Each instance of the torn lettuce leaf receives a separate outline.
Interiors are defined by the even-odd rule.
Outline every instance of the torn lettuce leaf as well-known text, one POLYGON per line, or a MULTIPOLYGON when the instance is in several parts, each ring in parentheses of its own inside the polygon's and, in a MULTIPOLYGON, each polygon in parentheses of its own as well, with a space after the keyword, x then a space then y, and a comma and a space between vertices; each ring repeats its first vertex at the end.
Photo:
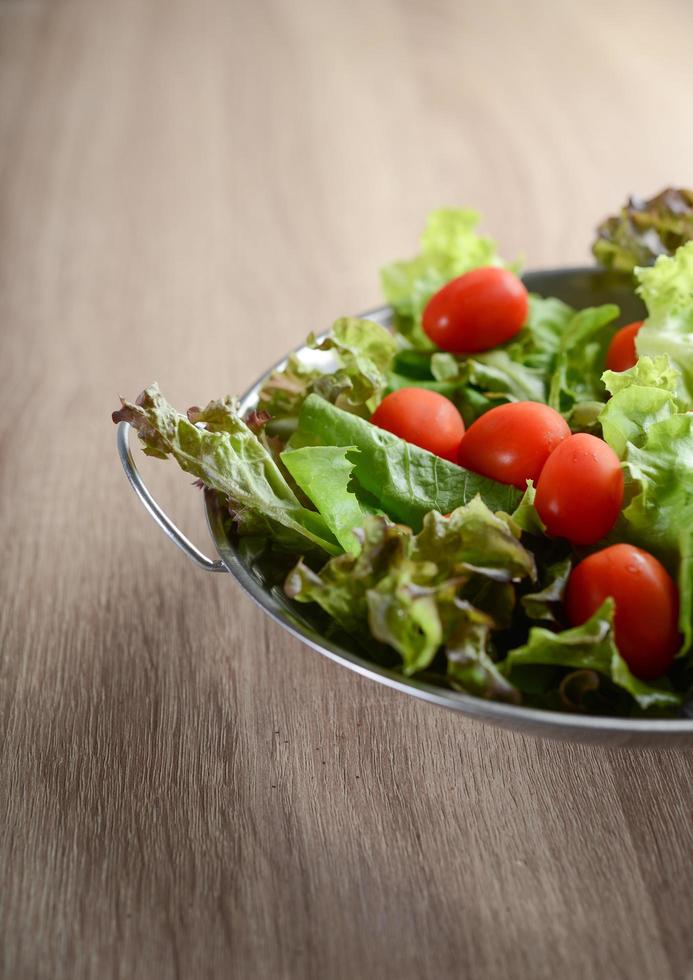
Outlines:
POLYGON ((446 513, 468 502, 478 494, 491 509, 511 513, 522 495, 516 489, 473 473, 428 452, 354 415, 343 411, 315 395, 310 395, 304 402, 300 412, 298 429, 290 441, 289 448, 298 448, 303 445, 358 447, 353 474, 358 484, 374 498, 385 513, 395 520, 401 521, 418 530, 426 513, 436 510, 446 513))
POLYGON ((662 709, 672 711, 680 706, 681 697, 666 687, 666 681, 652 684, 639 680, 632 674, 615 646, 613 635, 613 620, 614 604, 612 599, 607 599, 591 618, 582 625, 556 633, 541 627, 534 627, 530 631, 527 643, 511 651, 501 665, 504 674, 513 683, 515 669, 524 665, 548 665, 594 671, 609 678, 612 682, 629 693, 641 709, 662 709))
POLYGON ((445 208, 431 212, 420 240, 420 253, 412 259, 396 261, 383 267, 380 274, 384 297, 395 313, 398 332, 415 348, 434 350, 434 346, 421 328, 421 316, 430 297, 449 281, 476 267, 504 264, 497 254, 495 242, 475 231, 480 217, 474 210, 445 208))
POLYGON ((359 452, 355 447, 305 447, 299 449, 283 451, 281 460, 297 484, 315 506, 329 528, 345 551, 357 552, 360 547, 352 529, 362 524, 365 514, 356 496, 348 488, 354 465, 346 454, 359 452))
POLYGON ((465 506, 457 509, 447 518, 436 512, 426 515, 421 533, 413 535, 410 528, 392 524, 384 517, 368 517, 356 532, 362 545, 358 555, 343 555, 330 560, 317 575, 300 561, 287 578, 285 589, 288 596, 302 602, 316 602, 357 639, 372 636, 395 649, 402 659, 403 673, 410 674, 428 668, 441 647, 450 644, 453 655, 448 668, 451 681, 458 687, 485 696, 516 698, 516 694, 498 672, 491 656, 490 633, 499 625, 487 611, 476 608, 470 597, 478 594, 481 583, 504 594, 508 583, 535 576, 534 559, 514 535, 507 521, 494 515, 478 497, 465 506))
POLYGON ((268 412, 274 420, 296 419, 305 398, 311 393, 316 393, 344 410, 368 417, 378 404, 387 385, 397 347, 395 338, 389 330, 373 321, 349 317, 337 319, 328 335, 319 343, 313 334, 308 337, 308 345, 314 349, 332 352, 334 357, 326 359, 324 367, 305 364, 297 354, 291 354, 284 368, 274 371, 264 383, 259 393, 258 410, 268 412))
POLYGON ((680 373, 680 382, 677 389, 677 395, 684 410, 693 409, 693 240, 679 248, 673 256, 661 256, 651 268, 636 268, 636 277, 639 282, 638 292, 647 306, 648 315, 636 337, 636 349, 639 357, 665 354, 669 356, 673 367, 680 373))
POLYGON ((597 228, 597 238, 592 249, 594 256, 601 265, 622 272, 630 272, 637 266, 651 266, 660 255, 673 254, 682 244, 693 238, 693 190, 670 187, 648 200, 632 196, 617 215, 608 218, 597 228))
POLYGON ((297 548, 317 548, 335 555, 340 549, 324 518, 301 505, 270 453, 239 416, 235 400, 231 398, 210 402, 204 410, 191 409, 187 418, 168 404, 155 383, 144 390, 134 404, 121 399, 121 409, 113 413, 113 422, 127 421, 137 430, 146 454, 161 458, 173 457, 185 472, 192 474, 207 487, 218 491, 227 497, 242 533, 272 532, 297 548))

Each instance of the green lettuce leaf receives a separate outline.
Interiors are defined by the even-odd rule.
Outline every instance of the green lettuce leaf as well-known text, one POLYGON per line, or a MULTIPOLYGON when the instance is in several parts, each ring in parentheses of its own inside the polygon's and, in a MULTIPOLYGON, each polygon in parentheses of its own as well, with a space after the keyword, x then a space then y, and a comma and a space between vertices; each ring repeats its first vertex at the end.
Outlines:
POLYGON ((672 368, 669 359, 665 354, 652 358, 643 355, 632 369, 621 372, 606 371, 602 376, 603 384, 613 395, 600 412, 599 419, 604 439, 622 460, 625 456, 628 443, 641 447, 650 427, 655 423, 670 417, 680 411, 676 396, 678 372, 672 368))
POLYGON ((536 535, 543 535, 546 529, 534 505, 536 491, 532 480, 527 480, 527 487, 522 497, 517 506, 511 515, 511 519, 517 528, 521 531, 536 535))
MULTIPOLYGON (((306 394, 313 390, 316 382, 323 378, 323 371, 305 363, 297 354, 291 353, 285 366, 272 372, 260 389, 257 408, 258 412, 266 412, 274 419, 296 418, 306 394)), ((333 383, 331 391, 324 396, 334 400, 351 385, 345 376, 333 383)))
POLYGON ((455 565, 462 564, 484 569, 484 573, 497 580, 518 581, 525 578, 536 580, 536 570, 533 556, 520 542, 509 519, 493 513, 480 497, 476 496, 465 505, 457 508, 446 518, 434 510, 425 516, 422 529, 412 542, 411 554, 418 561, 427 561, 455 565))
POLYGON ((533 558, 513 534, 508 522, 494 515, 479 498, 456 510, 447 519, 435 511, 425 516, 421 533, 414 536, 409 528, 391 524, 383 517, 368 517, 356 532, 362 545, 358 555, 343 555, 328 561, 318 575, 300 562, 289 575, 284 591, 299 602, 317 602, 346 630, 361 640, 371 637, 392 647, 401 656, 403 672, 410 674, 428 668, 442 645, 449 648, 448 675, 454 686, 485 696, 515 699, 517 694, 497 670, 491 654, 491 631, 499 627, 492 614, 472 603, 483 590, 487 604, 494 590, 504 596, 510 583, 535 576, 533 558))
POLYGON ((463 358, 447 353, 434 353, 431 359, 431 371, 435 379, 442 381, 456 380, 459 394, 463 399, 467 386, 473 386, 486 397, 491 405, 511 401, 544 401, 546 392, 544 378, 536 371, 528 367, 519 359, 514 359, 507 349, 501 347, 471 357, 463 358))
POLYGON ((341 369, 351 381, 351 386, 333 402, 342 409, 370 415, 376 407, 386 386, 397 349, 396 341, 392 333, 384 327, 372 321, 346 317, 336 321, 329 335, 319 344, 311 337, 308 341, 319 350, 335 350, 341 364, 341 369))
POLYGON ((396 352, 397 344, 392 332, 370 320, 346 317, 336 321, 327 337, 320 342, 311 334, 306 342, 314 349, 333 352, 333 357, 320 366, 307 364, 296 354, 291 354, 285 367, 273 372, 263 385, 259 393, 258 410, 267 412, 276 420, 295 419, 305 398, 312 393, 316 393, 345 410, 367 417, 375 409, 385 390, 396 352))
POLYGON ((448 616, 453 622, 446 630, 447 679, 453 688, 483 698, 518 703, 522 700, 518 691, 503 675, 489 653, 494 622, 491 617, 464 600, 456 599, 448 608, 448 616))
MULTIPOLYGON (((405 561, 410 531, 403 526, 391 524, 387 519, 377 516, 368 516, 356 533, 361 547, 357 554, 350 553, 338 556, 325 563, 319 574, 313 571, 300 559, 285 581, 285 593, 291 598, 304 603, 315 602, 347 632, 368 646, 372 637, 368 623, 369 611, 367 595, 390 571, 391 567, 398 567, 405 561)), ((410 657, 415 658, 416 654, 412 652, 410 657)))
POLYGON ((543 297, 531 294, 528 321, 518 335, 506 348, 513 359, 520 360, 528 367, 545 377, 552 373, 561 342, 576 312, 571 306, 561 300, 551 297, 543 297))
POLYGON ((573 315, 560 339, 554 369, 549 388, 548 404, 568 418, 584 403, 601 402, 605 400, 605 390, 601 380, 606 352, 614 331, 612 324, 619 314, 619 308, 611 303, 600 307, 586 308, 573 315))
POLYGON ((358 552, 359 543, 352 529, 361 525, 365 516, 357 497, 347 488, 355 465, 347 456, 348 452, 359 452, 353 447, 306 447, 299 449, 283 451, 281 460, 297 484, 316 507, 327 525, 345 551, 358 552))
POLYGON ((524 665, 549 665, 597 672, 628 692, 642 709, 658 708, 672 711, 680 705, 681 697, 668 689, 664 682, 649 684, 634 677, 616 648, 613 637, 613 600, 608 598, 592 617, 581 626, 556 633, 541 627, 532 627, 526 644, 511 651, 502 665, 505 674, 512 682, 515 669, 524 665))
POLYGON ((516 489, 467 471, 353 415, 342 411, 314 394, 305 399, 300 413, 298 430, 290 443, 290 449, 312 444, 329 446, 358 447, 353 474, 360 487, 372 496, 382 510, 395 520, 401 521, 418 530, 426 513, 434 509, 446 513, 469 501, 478 494, 491 509, 512 512, 522 495, 516 489))
POLYGON ((466 359, 472 366, 469 381, 482 390, 502 395, 506 401, 526 400, 546 402, 550 382, 559 353, 576 314, 570 306, 558 299, 531 295, 527 322, 519 333, 509 342, 502 346, 466 359))
POLYGON ((668 188, 649 200, 631 197, 617 215, 607 218, 597 229, 597 237, 592 250, 597 261, 604 266, 618 271, 629 272, 636 266, 645 266, 653 264, 659 255, 673 254, 677 248, 693 237, 693 190, 668 188))
POLYGON ((676 403, 671 391, 672 380, 664 360, 641 358, 634 370, 616 376, 618 389, 602 414, 602 423, 605 439, 624 460, 626 473, 629 480, 629 499, 619 526, 621 536, 657 555, 678 578, 680 605, 679 625, 684 639, 681 654, 688 652, 693 644, 693 413, 676 413, 676 403), (623 374, 630 374, 630 381, 658 377, 667 387, 660 388, 629 384, 623 374), (662 371, 657 375, 657 360, 662 371))
POLYGON ((678 372, 672 365, 667 355, 658 355, 654 357, 644 356, 639 359, 634 366, 626 370, 619 372, 607 370, 602 376, 605 386, 612 395, 616 395, 634 386, 660 388, 673 394, 677 390, 679 378, 678 372))
POLYGON ((636 268, 636 276, 639 281, 638 292, 648 308, 648 316, 635 338, 638 356, 668 354, 672 364, 680 373, 680 382, 677 394, 685 409, 693 409, 693 240, 680 247, 672 257, 661 256, 652 268, 636 268))
POLYGON ((136 428, 146 454, 161 458, 173 457, 185 472, 192 474, 207 487, 215 490, 227 497, 241 532, 251 534, 267 531, 296 548, 316 547, 331 554, 337 554, 340 550, 324 519, 301 505, 270 453, 239 416, 235 400, 229 398, 212 402, 203 410, 191 409, 188 417, 180 414, 168 403, 155 384, 145 389, 134 404, 121 399, 121 409, 113 413, 113 422, 127 421, 136 428))
POLYGON ((679 552, 679 536, 682 530, 693 527, 693 414, 676 414, 650 425, 641 447, 628 443, 625 458, 626 469, 639 489, 623 513, 633 536, 651 551, 677 556, 679 552))
POLYGON ((525 594, 521 600, 521 604, 526 614, 530 619, 554 623, 558 622, 556 614, 563 600, 572 565, 572 559, 566 557, 546 568, 542 580, 542 587, 537 591, 525 594))
POLYGON ((397 329, 415 348, 432 349, 433 345, 421 329, 421 316, 429 298, 450 280, 474 268, 492 265, 502 265, 492 240, 476 233, 479 215, 471 210, 447 208, 434 211, 429 215, 426 227, 420 239, 420 253, 412 259, 393 262, 381 269, 381 286, 386 300, 395 311, 397 329))
POLYGON ((679 618, 679 626, 683 639, 682 645, 679 655, 683 656, 693 651, 693 526, 681 530, 679 537, 679 564, 678 585, 680 609, 679 618))

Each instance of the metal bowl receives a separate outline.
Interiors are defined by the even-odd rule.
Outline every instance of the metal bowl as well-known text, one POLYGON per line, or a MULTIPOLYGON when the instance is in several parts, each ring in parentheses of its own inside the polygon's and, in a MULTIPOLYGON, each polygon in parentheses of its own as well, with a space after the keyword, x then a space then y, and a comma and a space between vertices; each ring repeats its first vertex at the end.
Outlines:
MULTIPOLYGON (((259 566, 244 556, 229 531, 225 511, 216 494, 205 493, 208 524, 219 559, 209 559, 186 538, 153 499, 140 477, 129 449, 129 424, 121 421, 117 436, 119 454, 129 480, 147 510, 173 541, 199 566, 207 571, 229 572, 243 589, 264 611, 289 632, 323 655, 376 682, 439 706, 458 711, 471 718, 516 731, 560 740, 586 742, 617 746, 656 746, 693 744, 693 719, 651 720, 552 712, 480 699, 404 676, 395 670, 383 668, 364 658, 357 646, 346 639, 338 642, 321 633, 319 610, 292 602, 264 579, 259 566)), ((613 302, 621 307, 623 323, 642 318, 644 310, 634 293, 630 281, 621 276, 593 268, 588 267, 540 271, 526 274, 523 280, 530 291, 549 296, 556 296, 577 307, 613 302)), ((286 359, 282 359, 255 382, 240 399, 243 413, 255 406, 260 388, 271 371, 283 366, 286 359)), ((390 321, 390 309, 383 307, 362 315, 385 325, 390 321)), ((311 350, 299 347, 298 352, 308 359, 316 355, 311 350)))

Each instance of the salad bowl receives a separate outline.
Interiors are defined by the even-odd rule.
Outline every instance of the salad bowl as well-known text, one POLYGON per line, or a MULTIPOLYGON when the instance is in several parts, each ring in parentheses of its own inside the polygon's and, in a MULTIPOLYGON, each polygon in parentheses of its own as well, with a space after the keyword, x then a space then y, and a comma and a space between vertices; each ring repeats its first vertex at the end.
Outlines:
MULTIPOLYGON (((209 558, 187 539, 151 496, 136 467, 129 447, 130 423, 121 420, 117 430, 117 444, 120 458, 129 481, 142 503, 161 528, 198 567, 205 571, 229 573, 246 593, 273 619, 293 635, 321 654, 371 680, 435 705, 457 711, 470 718, 521 733, 547 737, 557 740, 596 743, 613 746, 693 746, 693 706, 688 708, 690 716, 673 719, 636 718, 560 713, 478 698, 412 677, 373 663, 348 636, 338 639, 325 635, 320 616, 312 607, 300 606, 288 598, 264 576, 263 571, 233 533, 223 501, 214 492, 206 491, 204 496, 209 530, 218 558, 209 558)), ((643 308, 628 279, 617 273, 591 267, 578 267, 531 272, 522 277, 529 291, 546 296, 555 296, 574 306, 616 303, 620 307, 622 324, 643 317, 643 308)), ((272 371, 279 369, 287 362, 285 357, 264 373, 240 398, 240 410, 244 414, 256 407, 260 389, 272 371)), ((384 325, 390 321, 390 307, 381 307, 360 315, 384 325)), ((307 361, 324 354, 301 346, 294 352, 307 361)))

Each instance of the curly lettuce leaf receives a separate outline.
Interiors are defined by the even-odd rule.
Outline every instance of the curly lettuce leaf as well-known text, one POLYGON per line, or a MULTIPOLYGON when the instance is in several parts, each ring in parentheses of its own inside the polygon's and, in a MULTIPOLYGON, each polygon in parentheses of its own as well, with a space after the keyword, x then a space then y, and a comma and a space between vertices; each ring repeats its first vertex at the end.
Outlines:
POLYGON ((318 575, 300 559, 287 578, 284 589, 288 597, 304 603, 316 603, 345 630, 367 646, 372 636, 368 623, 369 612, 367 595, 390 571, 390 567, 398 567, 406 558, 407 542, 410 535, 409 529, 399 525, 394 525, 382 517, 368 516, 356 533, 360 547, 358 552, 338 556, 325 563, 318 575))
POLYGON ((211 402, 204 410, 191 409, 187 418, 168 404, 155 383, 144 390, 134 404, 121 399, 121 409, 113 413, 113 422, 127 421, 136 428, 146 454, 161 458, 173 457, 185 472, 192 474, 207 487, 215 490, 227 497, 242 533, 270 532, 286 541, 286 534, 279 534, 281 529, 289 533, 288 541, 295 547, 316 547, 330 554, 337 554, 340 550, 324 518, 301 505, 269 451, 239 416, 235 400, 230 398, 211 402))
POLYGON ((373 497, 379 507, 392 518, 406 523, 417 531, 427 511, 436 510, 446 513, 469 501, 478 494, 492 510, 512 511, 520 498, 520 493, 514 488, 475 474, 428 452, 356 416, 343 411, 315 395, 309 395, 301 408, 298 430, 290 443, 290 448, 311 445, 358 447, 353 474, 358 484, 373 497))
POLYGON ((489 238, 480 235, 475 231, 480 217, 474 210, 446 208, 431 212, 420 240, 420 253, 412 259, 396 261, 383 267, 380 272, 382 291, 387 302, 393 309, 397 317, 397 328, 413 347, 432 350, 433 345, 421 329, 421 314, 430 297, 448 281, 474 268, 485 266, 503 264, 497 254, 495 243, 489 238))
POLYGON ((693 414, 680 412, 673 390, 676 386, 666 356, 654 358, 642 357, 631 371, 618 374, 606 372, 605 381, 616 390, 601 416, 604 438, 623 460, 629 481, 629 502, 623 512, 621 533, 635 544, 653 552, 678 576, 680 604, 680 627, 684 640, 682 654, 692 648, 693 634, 693 414), (659 382, 661 387, 637 382, 659 382))
POLYGON ((511 651, 501 665, 505 674, 512 682, 514 669, 524 665, 546 665, 592 671, 607 677, 616 685, 628 692, 642 709, 658 708, 670 711, 680 707, 681 696, 666 688, 665 683, 649 684, 634 677, 616 648, 613 636, 613 622, 614 604, 612 599, 607 599, 594 615, 581 626, 561 631, 557 633, 541 627, 532 627, 527 643, 511 651))
POLYGON ((396 340, 390 331, 374 321, 349 317, 337 319, 328 335, 319 343, 312 333, 308 339, 308 346, 321 351, 331 351, 333 356, 325 359, 324 365, 306 364, 297 354, 292 354, 284 367, 273 372, 263 385, 259 393, 258 410, 267 412, 276 420, 296 419, 305 398, 313 392, 343 409, 367 417, 375 409, 387 385, 397 348, 396 340))
POLYGON ((647 306, 648 316, 636 337, 636 349, 639 356, 668 354, 673 366, 681 374, 677 393, 685 409, 693 409, 693 240, 679 248, 673 256, 661 256, 652 268, 636 268, 636 276, 639 282, 638 292, 647 306))
POLYGON ((602 377, 603 383, 612 396, 600 412, 599 419, 604 439, 622 460, 625 456, 628 444, 642 446, 650 426, 679 412, 679 404, 676 397, 678 373, 671 365, 667 355, 658 355, 654 358, 644 356, 639 359, 634 367, 622 372, 605 371, 602 377))
POLYGON ((673 254, 682 244, 693 238, 693 190, 672 188, 666 189, 647 201, 637 197, 631 197, 617 215, 611 216, 599 225, 596 240, 592 249, 594 256, 601 265, 621 272, 630 272, 637 266, 651 266, 660 255, 673 254))
POLYGON ((281 460, 296 483, 316 507, 327 525, 345 551, 358 552, 359 544, 352 530, 362 523, 365 515, 356 496, 347 488, 355 465, 346 454, 358 452, 354 447, 306 447, 298 449, 283 451, 281 460))
POLYGON ((471 597, 479 593, 482 582, 488 590, 504 590, 509 582, 534 576, 534 561, 504 520, 495 516, 478 498, 445 518, 437 512, 426 515, 422 531, 414 536, 409 528, 392 524, 384 517, 368 517, 356 532, 362 545, 358 555, 344 555, 330 560, 317 575, 300 561, 287 578, 285 592, 300 602, 316 602, 353 635, 363 640, 372 637, 398 651, 404 673, 411 674, 429 667, 441 646, 449 647, 448 673, 453 685, 486 696, 516 698, 511 685, 499 674, 491 654, 491 632, 499 625, 487 611, 474 606, 471 597))
POLYGON ((465 505, 457 508, 447 518, 435 511, 428 513, 424 519, 422 529, 412 542, 412 555, 416 560, 447 563, 452 566, 462 564, 484 569, 485 574, 499 581, 518 581, 524 578, 536 579, 536 569, 533 557, 513 532, 512 522, 501 515, 493 513, 480 497, 476 496, 465 505))
POLYGON ((337 353, 342 370, 351 382, 351 387, 333 401, 339 408, 361 414, 371 414, 377 406, 387 383, 397 348, 396 340, 391 332, 384 327, 372 321, 349 317, 345 317, 336 321, 328 336, 319 344, 311 337, 308 343, 320 350, 331 350, 337 353))
POLYGON ((625 457, 626 469, 638 489, 623 513, 629 527, 631 536, 656 553, 677 555, 679 550, 679 537, 681 530, 693 527, 693 413, 673 415, 650 425, 641 446, 628 444, 625 457))

